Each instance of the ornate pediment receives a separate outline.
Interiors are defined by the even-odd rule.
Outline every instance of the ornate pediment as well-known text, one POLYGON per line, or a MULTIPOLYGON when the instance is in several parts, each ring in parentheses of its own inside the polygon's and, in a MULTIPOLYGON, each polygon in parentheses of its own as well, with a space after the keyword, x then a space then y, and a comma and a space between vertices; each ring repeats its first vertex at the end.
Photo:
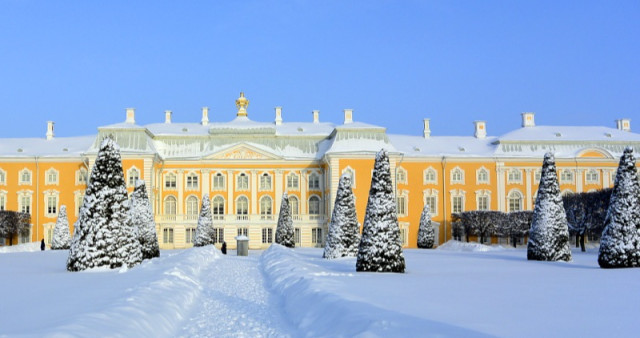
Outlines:
POLYGON ((268 160, 279 159, 280 157, 248 145, 238 145, 213 154, 205 158, 210 159, 218 159, 241 160, 268 160))

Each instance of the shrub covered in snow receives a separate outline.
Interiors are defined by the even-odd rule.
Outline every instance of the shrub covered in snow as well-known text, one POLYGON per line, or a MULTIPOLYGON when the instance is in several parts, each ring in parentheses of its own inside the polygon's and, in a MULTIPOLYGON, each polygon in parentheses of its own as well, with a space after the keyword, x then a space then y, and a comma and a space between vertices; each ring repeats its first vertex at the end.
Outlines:
POLYGON ((142 261, 142 256, 136 232, 130 221, 127 196, 119 147, 111 137, 107 137, 102 142, 94 164, 75 228, 66 268, 70 271, 76 271, 105 266, 111 268, 116 268, 125 265, 130 267, 142 261))
POLYGON ((363 227, 363 231, 357 256, 356 271, 389 272, 405 272, 405 261, 402 249, 394 194, 390 170, 389 159, 386 151, 382 149, 376 156, 363 227))
POLYGON ((30 229, 30 225, 31 215, 28 213, 23 213, 14 211, 6 210, 0 210, 0 237, 5 239, 9 241, 9 245, 13 245, 13 238, 19 235, 25 236, 29 234, 30 229))
POLYGON ((212 245, 214 244, 214 233, 212 216, 209 195, 205 193, 202 199, 202 204, 195 235, 194 246, 199 247, 199 246, 212 245))
POLYGON ((640 191, 635 160, 632 148, 628 147, 624 151, 620 161, 613 190, 610 198, 610 202, 605 220, 605 226, 600 243, 598 262, 601 268, 635 267, 640 266, 640 237, 638 233, 640 226, 640 191))
POLYGON ((434 247, 435 241, 435 230, 432 225, 429 205, 427 203, 424 207, 421 215, 418 232, 417 247, 429 249, 434 247))
POLYGON ((149 259, 161 256, 160 253, 155 223, 150 203, 147 194, 145 182, 142 180, 137 180, 134 191, 131 196, 130 205, 130 217, 134 227, 136 229, 141 247, 142 259, 149 259))
POLYGON ((360 235, 353 194, 351 187, 351 179, 349 175, 343 174, 340 179, 339 183, 328 233, 327 240, 324 250, 323 257, 329 259, 344 257, 356 257, 360 240, 360 235))
POLYGON ((604 227, 604 223, 610 199, 612 188, 599 190, 590 192, 584 192, 562 195, 563 205, 566 212, 569 229, 569 234, 575 236, 576 240, 576 247, 580 246, 583 252, 585 251, 585 235, 590 234, 593 236, 600 237, 604 227))
POLYGON ((68 250, 70 247, 71 238, 69 224, 65 205, 61 205, 60 208, 55 226, 54 227, 51 245, 51 250, 68 250))
POLYGON ((282 197, 281 207, 280 208, 277 226, 276 230, 275 243, 291 248, 295 247, 294 234, 293 222, 292 220, 290 207, 289 205, 288 194, 285 192, 282 197))
POLYGON ((569 245, 569 237, 567 220, 560 193, 554 156, 550 153, 546 153, 544 159, 539 187, 537 197, 533 214, 527 249, 527 258, 531 260, 554 261, 571 261, 571 253, 569 245))

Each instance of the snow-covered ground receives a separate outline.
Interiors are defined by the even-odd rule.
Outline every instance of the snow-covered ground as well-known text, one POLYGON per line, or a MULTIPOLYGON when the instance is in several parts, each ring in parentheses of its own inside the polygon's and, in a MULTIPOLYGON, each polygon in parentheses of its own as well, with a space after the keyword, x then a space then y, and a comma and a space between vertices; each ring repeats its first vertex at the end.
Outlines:
POLYGON ((355 273, 355 258, 322 260, 322 249, 291 249, 275 246, 264 252, 251 252, 250 257, 224 256, 211 247, 161 252, 161 256, 129 270, 98 270, 72 273, 65 270, 67 251, 35 251, 39 248, 32 244, 0 249, 0 284, 4 290, 0 312, 0 336, 185 336, 241 336, 248 337, 271 336, 447 336, 556 337, 637 336, 637 317, 640 301, 640 269, 601 270, 597 264, 597 250, 590 249, 585 253, 573 250, 573 263, 526 261, 526 250, 450 242, 435 250, 404 250, 408 271, 404 274, 355 273))

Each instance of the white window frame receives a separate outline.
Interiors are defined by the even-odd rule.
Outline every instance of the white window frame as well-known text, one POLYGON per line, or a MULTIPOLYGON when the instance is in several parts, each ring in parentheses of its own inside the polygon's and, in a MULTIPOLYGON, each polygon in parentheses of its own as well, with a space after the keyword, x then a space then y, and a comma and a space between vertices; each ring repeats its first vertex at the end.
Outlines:
POLYGON ((507 177, 507 182, 510 184, 518 184, 522 183, 522 171, 519 169, 513 168, 508 170, 507 177))
POLYGON ((397 167, 396 180, 397 183, 402 184, 408 184, 408 175, 407 170, 406 170, 402 167, 397 167))
POLYGON ((189 172, 185 177, 185 190, 193 191, 198 190, 199 190, 200 184, 199 176, 197 173, 193 172, 189 172))
POLYGON ((174 229, 171 227, 164 227, 163 230, 163 243, 166 244, 170 244, 174 243, 174 229))
POLYGON ((137 180, 141 179, 141 171, 135 166, 133 166, 127 170, 127 178, 126 183, 127 187, 135 187, 137 180))
POLYGON ((407 190, 400 190, 402 191, 398 191, 396 198, 396 206, 397 216, 400 217, 404 217, 408 216, 409 196, 409 194, 407 190))
POLYGON ((32 214, 33 210, 32 206, 33 202, 33 191, 27 190, 22 190, 18 192, 18 211, 21 212, 25 212, 31 214, 32 214), (26 205, 25 201, 27 201, 26 205))
POLYGON ((438 190, 434 189, 425 189, 423 192, 423 206, 427 204, 428 199, 433 199, 433 205, 432 207, 430 203, 430 212, 431 216, 437 216, 438 214, 438 190))
POLYGON ((354 189, 356 188, 356 173, 355 169, 354 169, 349 166, 347 166, 342 170, 341 175, 345 174, 346 173, 350 176, 351 180, 351 188, 354 189))
POLYGON ((7 201, 7 197, 8 193, 6 190, 0 190, 0 211, 8 210, 6 205, 7 201))
POLYGON ((524 196, 525 196, 522 192, 517 189, 511 189, 507 195, 507 202, 506 204, 507 208, 507 212, 511 212, 520 211, 524 210, 524 196), (517 200, 518 202, 517 207, 518 209, 516 210, 512 208, 515 204, 513 202, 517 200))
POLYGON ((299 175, 294 172, 290 172, 286 177, 286 190, 299 190, 300 188, 300 179, 299 175))
POLYGON ((438 176, 437 171, 433 167, 429 167, 423 171, 423 184, 437 184, 438 176), (430 175, 431 173, 433 177, 434 178, 429 177, 430 175))
POLYGON ((212 174, 212 190, 219 191, 227 190, 226 189, 226 179, 224 174, 220 172, 219 172, 212 174))
POLYGON ((173 195, 168 195, 164 198, 163 203, 163 214, 165 215, 169 215, 173 216, 177 215, 178 203, 177 198, 173 195), (171 199, 173 202, 173 208, 168 204, 167 204, 171 199))
POLYGON ((191 194, 193 195, 186 196, 188 197, 185 200, 185 214, 188 216, 199 216, 200 211, 199 208, 199 198, 195 195, 191 194), (192 202, 195 198, 195 204, 194 206, 192 202))
POLYGON ((75 178, 75 184, 78 185, 87 185, 88 181, 88 172, 85 168, 81 168, 77 170, 76 169, 75 178))
POLYGON ((560 183, 563 184, 575 184, 575 173, 570 169, 561 169, 560 174, 560 183))
POLYGON ((268 195, 263 195, 259 200, 259 205, 261 218, 266 219, 270 219, 272 218, 274 206, 273 205, 273 199, 268 195), (265 210, 264 206, 265 207, 266 205, 267 209, 265 210), (268 204, 264 201, 267 201, 268 199, 268 204))
POLYGON ((247 196, 243 195, 241 195, 236 198, 235 203, 235 214, 238 216, 247 216, 251 213, 250 206, 250 200, 247 196), (241 199, 246 200, 246 212, 242 213, 240 212, 241 210, 239 209, 241 205, 240 202, 241 199))
POLYGON ((290 212, 292 216, 294 219, 299 217, 300 213, 300 199, 295 195, 290 195, 288 196, 290 212), (296 208, 294 210, 292 200, 295 200, 295 204, 296 208))
POLYGON ((250 184, 249 175, 243 172, 239 173, 236 178, 236 191, 248 191, 250 188, 250 184))
POLYGON ((450 191, 451 197, 450 195, 451 211, 452 213, 457 212, 464 212, 465 210, 465 197, 466 193, 464 190, 458 189, 460 190, 454 190, 450 191), (458 199, 460 199, 460 204, 461 210, 457 211, 456 210, 455 206, 458 199))
POLYGON ((212 216, 214 220, 223 220, 225 215, 226 205, 224 196, 220 195, 215 195, 217 196, 214 196, 211 202, 211 206, 212 216), (216 198, 217 199, 222 201, 220 209, 218 202, 216 202, 216 198))
POLYGON ((19 181, 18 185, 32 185, 33 175, 32 176, 32 171, 26 168, 23 168, 19 173, 18 178, 19 176, 19 181), (28 176, 28 180, 24 180, 25 176, 23 175, 27 174, 28 176))
POLYGON ((308 214, 311 216, 318 216, 322 215, 322 199, 319 195, 313 194, 309 196, 307 203, 308 214), (318 207, 317 213, 315 213, 315 210, 312 210, 312 199, 317 199, 318 207), (314 213, 311 212, 314 211, 314 213))
POLYGON ((45 217, 53 218, 57 217, 59 209, 59 198, 60 192, 56 190, 48 190, 43 192, 44 196, 44 209, 45 217))
POLYGON ((177 177, 176 173, 170 172, 164 174, 163 187, 164 190, 176 190, 177 188, 177 177))
POLYGON ((1 168, 0 169, 0 185, 2 185, 6 186, 7 184, 7 172, 1 168))
POLYGON ((491 191, 486 189, 481 189, 483 190, 478 190, 474 193, 476 193, 476 210, 491 210, 491 191), (486 199, 486 209, 481 209, 481 199, 486 199))
POLYGON ((600 182, 600 173, 595 169, 588 169, 585 173, 585 179, 587 184, 599 184, 600 182), (593 175, 595 175, 595 178, 593 178, 593 175))
POLYGON ((314 227, 310 230, 312 230, 312 242, 315 246, 319 246, 323 245, 324 242, 323 231, 322 227, 314 227))
POLYGON ((262 173, 259 177, 259 191, 272 191, 273 186, 272 181, 273 183, 273 179, 271 174, 264 172, 266 173, 262 173))
POLYGON ((83 203, 84 199, 85 190, 78 190, 74 191, 74 204, 75 216, 78 217, 80 212, 81 207, 83 203))
POLYGON ((400 232, 399 235, 400 244, 403 248, 404 247, 408 246, 409 223, 405 222, 400 222, 398 223, 400 232))
POLYGON ((265 227, 263 228, 262 229, 262 244, 269 244, 273 243, 274 236, 274 232, 273 228, 269 227, 265 227))
POLYGON ((308 182, 308 189, 311 190, 321 190, 320 180, 320 176, 318 173, 314 172, 313 172, 309 175, 308 182))
POLYGON ((463 169, 462 169, 458 166, 457 166, 450 170, 451 177, 450 175, 450 183, 453 184, 465 184, 465 173, 463 169), (455 177, 459 174, 459 178, 455 177))
POLYGON ((476 170, 476 180, 477 184, 490 184, 490 173, 488 169, 483 166, 476 170), (486 175, 486 179, 482 179, 480 175, 482 174, 484 174, 486 175))

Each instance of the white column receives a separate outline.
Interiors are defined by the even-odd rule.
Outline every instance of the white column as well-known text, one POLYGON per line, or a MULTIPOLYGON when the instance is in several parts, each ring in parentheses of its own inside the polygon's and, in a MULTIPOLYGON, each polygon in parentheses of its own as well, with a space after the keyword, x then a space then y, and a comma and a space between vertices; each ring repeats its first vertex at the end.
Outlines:
POLYGON ((504 212, 505 210, 505 198, 506 194, 505 189, 505 172, 506 170, 501 166, 503 165, 499 165, 496 170, 497 170, 497 174, 498 204, 498 210, 504 212))
POLYGON ((280 210, 283 192, 284 187, 283 176, 283 172, 280 168, 275 171, 275 207, 274 214, 278 214, 280 210))
POLYGON ((258 214, 257 203, 257 193, 258 189, 257 182, 257 170, 251 170, 250 173, 250 177, 251 201, 251 209, 249 213, 252 214, 258 214))
POLYGON ((300 191, 300 213, 303 214, 308 215, 307 204, 307 186, 305 177, 306 175, 306 170, 301 170, 300 173, 299 177, 300 177, 299 181, 300 187, 299 185, 300 191))
POLYGON ((202 169, 201 172, 201 181, 202 179, 201 191, 202 195, 207 194, 210 192, 210 169, 202 169))
POLYGON ((584 179, 583 172, 584 174, 584 169, 577 169, 575 170, 576 182, 576 193, 577 193, 583 192, 584 186, 583 188, 584 179))
POLYGON ((525 196, 526 204, 526 210, 532 210, 533 206, 532 196, 532 175, 533 169, 527 169, 525 170, 526 174, 526 198, 525 196))
MULTIPOLYGON (((180 169, 177 173, 177 186, 176 186, 178 194, 177 207, 177 214, 179 215, 183 215, 184 213, 184 205, 183 201, 184 195, 184 170, 180 169)), ((175 232, 174 235, 175 237, 175 232)))
POLYGON ((227 174, 226 180, 227 190, 227 210, 226 214, 228 215, 232 215, 235 213, 234 210, 234 201, 233 197, 234 183, 234 178, 233 171, 228 169, 227 174))

